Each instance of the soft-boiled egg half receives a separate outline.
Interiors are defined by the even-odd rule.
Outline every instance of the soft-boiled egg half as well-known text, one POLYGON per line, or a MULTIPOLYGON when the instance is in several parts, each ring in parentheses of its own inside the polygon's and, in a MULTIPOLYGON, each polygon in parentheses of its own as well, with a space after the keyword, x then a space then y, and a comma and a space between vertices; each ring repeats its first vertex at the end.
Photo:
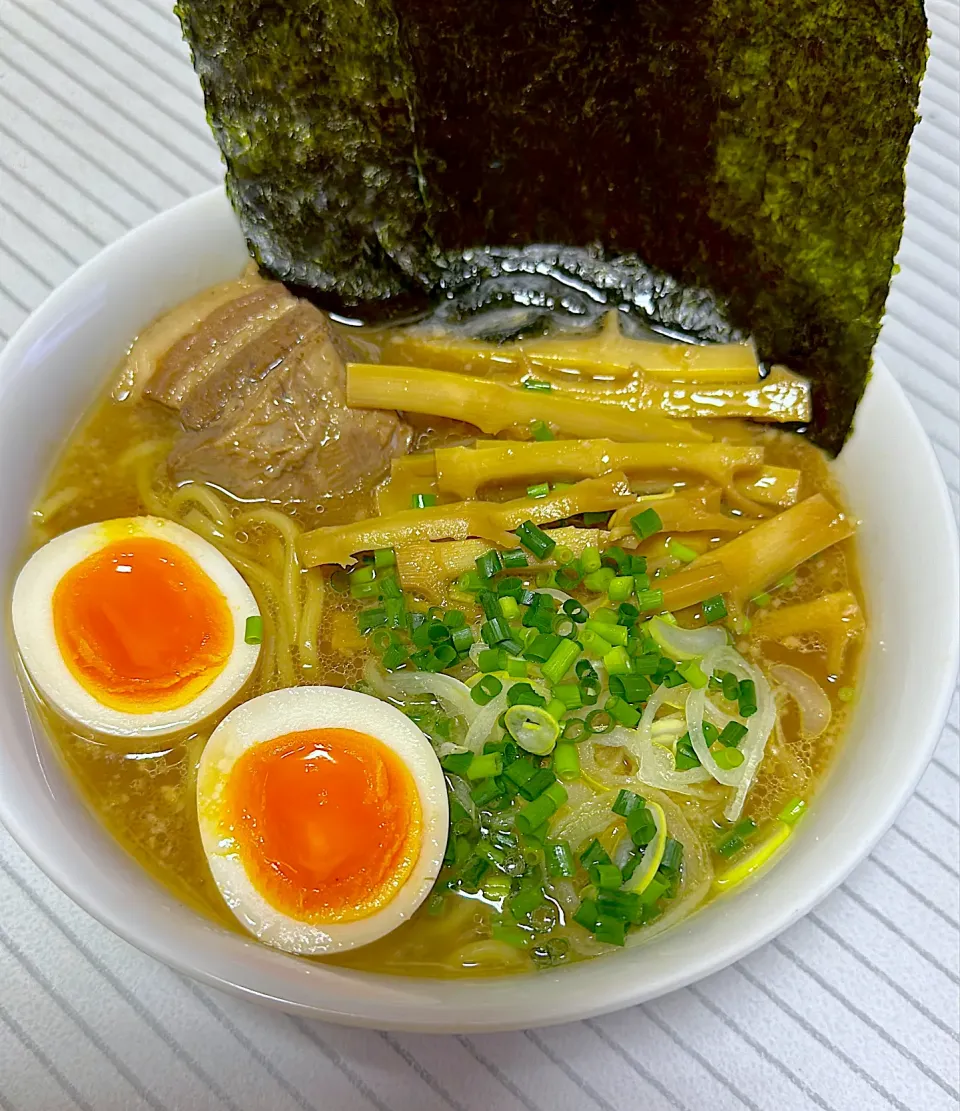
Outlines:
POLYGON ((393 706, 367 695, 333 686, 284 688, 258 696, 232 710, 212 733, 198 765, 197 802, 202 843, 214 878, 228 906, 251 934, 271 946, 301 955, 334 953, 371 943, 406 921, 428 894, 439 873, 447 841, 448 809, 443 771, 429 741, 414 723, 393 706))
POLYGON ((230 562, 205 540, 174 522, 147 516, 111 520, 80 527, 51 540, 28 560, 15 583, 12 608, 13 629, 23 663, 33 683, 52 706, 77 724, 96 732, 121 737, 149 737, 177 732, 208 717, 231 700, 249 679, 258 658, 259 644, 246 642, 247 619, 259 620, 259 610, 249 588, 230 562))

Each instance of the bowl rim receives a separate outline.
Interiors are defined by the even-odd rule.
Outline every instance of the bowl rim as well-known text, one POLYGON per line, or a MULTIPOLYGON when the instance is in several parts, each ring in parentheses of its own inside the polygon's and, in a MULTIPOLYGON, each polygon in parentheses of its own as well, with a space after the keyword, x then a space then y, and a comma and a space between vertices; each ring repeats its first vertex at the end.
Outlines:
MULTIPOLYGON (((380 1001, 351 1002, 348 1010, 326 1005, 321 994, 316 1003, 292 999, 253 986, 227 971, 232 962, 224 958, 220 971, 209 967, 186 946, 170 944, 161 930, 144 937, 128 918, 98 901, 95 891, 76 881, 61 860, 46 849, 27 823, 19 822, 6 806, 0 790, 0 819, 17 844, 60 890, 108 929, 141 951, 200 982, 261 1004, 348 1025, 435 1033, 501 1031, 561 1023, 586 1018, 634 1005, 686 986, 720 970, 750 954, 797 921, 834 890, 873 849, 912 794, 933 755, 954 691, 960 651, 960 627, 950 629, 945 664, 935 698, 925 711, 922 743, 909 750, 909 770, 887 794, 883 811, 869 815, 864 835, 824 871, 822 880, 766 917, 762 927, 744 937, 732 939, 681 968, 654 970, 638 988, 625 977, 598 999, 588 1000, 575 990, 566 991, 564 1005, 557 1008, 555 999, 549 1011, 526 1004, 511 1012, 507 1002, 493 999, 471 1017, 451 1021, 434 1002, 409 1018, 385 1015, 380 1001)), ((223 187, 215 187, 165 211, 127 232, 77 269, 21 324, 0 355, 0 405, 4 399, 6 372, 47 332, 47 321, 74 301, 76 292, 94 276, 108 277, 115 260, 137 250, 138 243, 187 218, 219 214, 227 203, 223 187)), ((903 417, 919 441, 925 467, 934 480, 938 516, 950 539, 949 561, 954 584, 960 583, 960 549, 955 518, 937 456, 912 406, 888 369, 875 358, 869 389, 891 391, 903 417)), ((471 983, 471 992, 483 993, 483 985, 530 985, 530 978, 504 977, 446 981, 350 971, 349 980, 394 988, 424 983, 442 994, 441 985, 471 983)), ((555 972, 535 974, 545 982, 564 977, 573 989, 572 972, 593 965, 588 962, 555 972)), ((953 585, 951 600, 956 611, 959 586, 953 585)), ((401 1001, 399 1008, 415 1007, 401 1001)), ((191 912, 201 925, 201 915, 191 912)))

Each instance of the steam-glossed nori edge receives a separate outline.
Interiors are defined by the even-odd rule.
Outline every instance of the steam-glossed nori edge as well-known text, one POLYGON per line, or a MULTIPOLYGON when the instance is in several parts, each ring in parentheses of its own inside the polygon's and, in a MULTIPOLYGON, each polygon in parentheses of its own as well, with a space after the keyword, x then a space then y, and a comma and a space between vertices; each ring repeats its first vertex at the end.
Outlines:
POLYGON ((813 437, 832 452, 842 446, 865 383, 902 227, 903 170, 927 48, 922 0, 683 0, 243 0, 179 0, 177 7, 203 86, 210 121, 226 161, 228 192, 261 267, 327 306, 372 315, 403 314, 451 293, 464 312, 493 303, 560 305, 575 313, 599 298, 626 307, 660 330, 711 340, 750 332, 763 356, 809 376, 815 382, 813 437))

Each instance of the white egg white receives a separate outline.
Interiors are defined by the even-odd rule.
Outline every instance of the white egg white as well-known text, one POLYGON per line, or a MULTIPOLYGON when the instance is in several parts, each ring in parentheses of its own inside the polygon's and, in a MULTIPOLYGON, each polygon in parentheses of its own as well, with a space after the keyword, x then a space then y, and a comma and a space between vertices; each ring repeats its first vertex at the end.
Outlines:
POLYGON ((448 802, 443 772, 429 740, 412 721, 394 707, 368 695, 336 687, 316 686, 276 690, 253 699, 232 710, 213 732, 203 752, 198 770, 197 799, 201 839, 213 877, 230 909, 247 930, 265 944, 299 955, 329 954, 362 946, 378 939, 408 920, 430 891, 440 872, 448 834, 448 802), (418 791, 422 813, 422 837, 419 857, 405 882, 389 903, 367 917, 349 922, 318 924, 291 917, 270 904, 253 884, 234 840, 225 833, 221 818, 226 787, 235 762, 249 748, 289 733, 320 728, 344 728, 367 734, 393 750, 410 772, 418 791))
POLYGON ((35 553, 20 572, 14 588, 12 604, 13 629, 23 664, 32 682, 49 703, 70 720, 94 732, 119 737, 150 738, 180 731, 205 719, 227 704, 244 686, 256 665, 260 645, 244 643, 246 619, 260 612, 248 585, 228 560, 211 543, 172 521, 146 516, 119 519, 82 526, 53 539, 35 553), (74 677, 62 655, 55 632, 53 608, 54 591, 67 572, 100 549, 119 540, 143 537, 160 539, 177 547, 203 570, 221 592, 233 620, 233 647, 224 669, 189 702, 177 708, 136 712, 106 706, 74 677))

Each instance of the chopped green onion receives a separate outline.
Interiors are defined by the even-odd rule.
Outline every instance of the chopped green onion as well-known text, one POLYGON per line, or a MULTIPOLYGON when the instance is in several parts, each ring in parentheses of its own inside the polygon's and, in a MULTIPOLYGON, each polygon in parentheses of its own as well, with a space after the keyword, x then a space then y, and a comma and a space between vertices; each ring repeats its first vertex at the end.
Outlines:
POLYGON ((437 495, 426 493, 416 493, 411 496, 411 507, 417 509, 422 509, 432 507, 437 504, 437 495))
POLYGON ((708 623, 713 623, 722 619, 727 616, 727 609, 722 595, 716 595, 703 601, 701 605, 702 611, 705 618, 708 623))
POLYGON ((619 867, 612 863, 599 863, 591 866, 588 873, 590 881, 597 889, 618 890, 623 882, 622 874, 619 867))
POLYGON ((521 545, 526 548, 538 559, 544 559, 552 553, 556 546, 556 541, 534 523, 528 520, 520 525, 516 530, 516 536, 521 545))
POLYGON ((589 733, 585 723, 581 718, 572 718, 563 725, 562 738, 565 741, 570 741, 575 743, 583 740, 589 733))
POLYGON ((552 693, 553 699, 561 703, 565 710, 569 710, 581 708, 582 704, 581 691, 579 686, 574 683, 563 683, 555 685, 552 689, 552 693))
POLYGON ((675 540, 669 540, 667 547, 669 553, 675 558, 685 563, 690 563, 698 558, 698 553, 691 548, 675 540))
POLYGON ((745 843, 742 838, 734 834, 730 834, 723 838, 716 846, 716 851, 722 856, 726 858, 730 857, 743 848, 745 843))
POLYGON ((724 697, 727 701, 734 702, 738 701, 739 697, 739 682, 734 674, 728 672, 720 673, 721 689, 724 697))
POLYGON ((396 565, 396 558, 395 551, 391 548, 376 549, 373 554, 374 560, 374 567, 377 569, 385 569, 396 565))
POLYGON ((441 764, 444 769, 452 774, 464 777, 474 758, 474 754, 470 752, 464 752, 462 753, 453 753, 446 756, 441 760, 441 764))
POLYGON ((587 547, 583 551, 580 557, 580 562, 584 573, 592 573, 601 569, 601 557, 598 549, 594 547, 587 547))
POLYGON ((737 748, 722 748, 712 753, 713 757, 718 767, 724 770, 731 770, 743 764, 744 760, 744 754, 737 748))
POLYGON ((536 755, 546 755, 553 750, 560 732, 557 720, 549 714, 543 707, 526 705, 513 705, 506 711, 504 723, 507 730, 521 748, 536 755))
POLYGON ((632 668, 631 660, 625 648, 621 646, 617 646, 610 649, 603 657, 603 661, 609 675, 624 675, 629 673, 632 668))
POLYGON ((536 420, 530 423, 530 431, 534 440, 542 442, 554 440, 555 436, 550 427, 543 420, 536 420))
POLYGON ((562 610, 571 620, 577 624, 583 624, 588 618, 587 612, 580 602, 572 598, 567 600, 563 603, 562 610))
POLYGON ((358 628, 362 634, 368 633, 375 628, 385 625, 387 621, 387 617, 386 610, 382 607, 375 607, 362 610, 357 616, 358 628))
POLYGON ((738 708, 741 717, 746 718, 753 715, 757 712, 756 691, 756 687, 754 681, 750 679, 745 679, 740 681, 739 685, 738 702, 738 708))
POLYGON ((558 778, 569 781, 580 778, 580 766, 579 751, 576 744, 568 742, 558 744, 554 750, 554 758, 553 769, 558 778))
POLYGON ((568 796, 566 791, 560 783, 553 783, 544 793, 521 809, 516 815, 515 821, 518 830, 524 834, 529 834, 548 821, 567 800, 568 796))
POLYGON ((519 919, 524 918, 544 901, 543 891, 540 887, 530 884, 522 887, 518 893, 509 900, 509 909, 514 918, 519 919))
MULTIPOLYGON (((580 650, 575 641, 565 639, 558 642, 544 662, 541 670, 545 679, 553 684, 557 684, 574 664, 580 654, 580 650)), ((581 704, 578 697, 577 705, 581 704)))
POLYGON ((533 498, 543 498, 548 496, 550 492, 549 483, 545 482, 528 486, 526 492, 528 497, 533 498))
POLYGON ((596 709, 587 714, 584 720, 584 723, 588 732, 597 735, 602 735, 610 732, 614 726, 614 719, 607 709, 596 709))
POLYGON ((516 658, 508 658, 506 665, 507 675, 512 678, 526 678, 528 671, 528 665, 524 660, 516 658))
MULTIPOLYGON (((534 768, 533 775, 518 786, 518 792, 526 801, 531 801, 537 798, 555 782, 557 778, 550 768, 534 768)), ((522 761, 515 761, 516 764, 522 761)), ((522 762, 526 764, 527 760, 522 762)))
POLYGON ((471 699, 479 705, 485 705, 498 695, 502 689, 502 682, 493 675, 484 675, 471 689, 471 699))
POLYGON ((542 664, 550 658, 557 647, 563 643, 559 637, 552 633, 538 633, 527 646, 524 652, 526 658, 542 664))
POLYGON ((637 591, 636 598, 636 604, 641 612, 658 609, 663 606, 663 591, 659 589, 645 589, 637 591))
POLYGON ((677 664, 677 670, 694 689, 701 689, 706 686, 708 681, 707 677, 699 666, 696 660, 689 660, 677 664))
POLYGON ((382 657, 382 664, 387 671, 392 671, 396 670, 404 664, 409 657, 407 650, 401 644, 394 644, 387 648, 382 657))
POLYGON ((548 392, 552 390, 552 386, 549 382, 532 378, 528 378, 523 380, 521 384, 523 388, 536 391, 548 392))
POLYGON ((528 561, 526 555, 520 547, 504 551, 501 556, 503 567, 509 569, 516 569, 528 566, 528 561))
POLYGON ((652 693, 653 689, 648 679, 641 675, 618 675, 610 677, 610 690, 612 695, 622 698, 627 702, 632 704, 646 701, 652 693))
POLYGON ((614 569, 610 567, 602 567, 598 570, 584 576, 583 583, 585 588, 595 593, 605 593, 611 581, 616 577, 616 573, 614 569))
POLYGON ((789 572, 775 584, 774 589, 785 589, 793 586, 796 581, 796 573, 793 571, 789 572))
POLYGON ((720 733, 718 739, 720 743, 727 747, 736 747, 747 734, 748 730, 746 726, 739 722, 731 720, 724 727, 720 733))
POLYGON ((495 648, 489 648, 481 651, 477 657, 477 664, 480 671, 485 672, 499 671, 505 669, 507 661, 507 654, 503 649, 495 648))
POLYGON ((496 779, 487 779, 479 782, 470 792, 471 799, 475 802, 477 806, 483 806, 504 794, 502 787, 497 783, 496 779))
POLYGON ((688 734, 684 734, 677 742, 675 750, 675 770, 680 771, 689 770, 693 768, 701 766, 699 758, 694 750, 688 734))
POLYGON ((567 711, 567 707, 562 702, 555 698, 551 698, 547 703, 545 707, 547 713, 559 722, 567 711))
POLYGON ((556 546, 553 556, 558 565, 567 565, 571 563, 575 560, 575 555, 571 548, 565 545, 556 546))
POLYGON ((244 642, 248 644, 255 645, 261 644, 263 640, 263 618, 259 615, 254 615, 246 618, 244 634, 244 642))
POLYGON ((596 837, 580 855, 580 861, 584 868, 588 870, 593 865, 597 863, 610 863, 610 858, 606 851, 596 837))
POLYGON ((548 876, 572 878, 576 873, 576 867, 574 855, 568 842, 564 841, 547 841, 544 846, 545 864, 548 876))
POLYGON ((628 575, 622 575, 613 577, 608 586, 607 591, 609 599, 613 602, 623 602, 632 595, 634 588, 634 578, 628 575))
POLYGON ((641 718, 640 712, 620 697, 613 697, 607 700, 604 709, 620 724, 628 728, 636 728, 641 718))
POLYGON ((502 757, 500 753, 474 754, 466 772, 467 778, 471 780, 477 780, 500 775, 503 769, 502 757))
POLYGON ((460 654, 467 652, 473 643, 473 635, 471 629, 467 626, 462 626, 457 628, 453 629, 451 636, 452 644, 456 651, 460 654))
POLYGON ((666 872, 676 872, 679 868, 682 862, 683 856, 683 846, 682 842, 668 836, 665 843, 664 851, 659 868, 666 872))
POLYGON ((761 608, 769 605, 772 599, 770 593, 766 592, 762 592, 751 599, 754 604, 761 608))
POLYGON ((632 518, 630 522, 635 534, 641 541, 646 539, 662 529, 662 520, 653 508, 649 508, 632 518))
POLYGON ((514 620, 520 616, 520 610, 516 599, 508 595, 499 598, 502 614, 508 620, 514 620))
POLYGON ((521 682, 515 684, 507 690, 507 705, 511 707, 519 705, 544 708, 547 699, 537 693, 530 684, 521 682))
POLYGON ((593 933, 596 940, 605 943, 620 946, 625 945, 626 927, 626 921, 603 915, 598 912, 596 922, 593 929, 593 933))
POLYGON ((792 826, 804 813, 807 807, 807 803, 802 798, 796 797, 788 802, 778 815, 778 820, 792 826))
POLYGON ((457 580, 457 588, 462 592, 475 594, 481 590, 486 588, 484 581, 475 570, 466 572, 457 580))
POLYGON ((507 622, 500 617, 495 617, 481 624, 481 639, 489 646, 494 647, 509 639, 511 631, 507 622))
POLYGON ((380 593, 380 586, 374 581, 351 583, 349 591, 351 596, 357 600, 378 597, 380 593))
POLYGON ((573 920, 586 929, 592 932, 598 924, 598 910, 596 902, 592 900, 582 900, 577 910, 573 915, 573 920))
POLYGON ((639 922, 642 916, 643 906, 639 894, 627 891, 614 891, 606 890, 598 893, 596 902, 600 917, 607 917, 627 922, 639 922))
POLYGON ((847 703, 851 702, 854 698, 856 693, 855 688, 847 686, 838 689, 837 694, 838 699, 842 702, 847 703))
POLYGON ((635 810, 645 805, 645 801, 642 797, 627 789, 621 789, 618 794, 611 808, 612 812, 626 818, 635 810))
POLYGON ((635 808, 626 818, 626 828, 636 846, 645 847, 657 835, 657 826, 652 813, 647 806, 635 808))
POLYGON ((476 568, 479 575, 485 578, 490 578, 503 569, 503 563, 499 553, 495 549, 491 549, 475 559, 476 568))
MULTIPOLYGON (((653 675, 660 669, 660 656, 658 652, 643 652, 632 657, 633 669, 636 674, 644 676, 653 675)), ((642 648, 642 640, 640 643, 642 648)))

